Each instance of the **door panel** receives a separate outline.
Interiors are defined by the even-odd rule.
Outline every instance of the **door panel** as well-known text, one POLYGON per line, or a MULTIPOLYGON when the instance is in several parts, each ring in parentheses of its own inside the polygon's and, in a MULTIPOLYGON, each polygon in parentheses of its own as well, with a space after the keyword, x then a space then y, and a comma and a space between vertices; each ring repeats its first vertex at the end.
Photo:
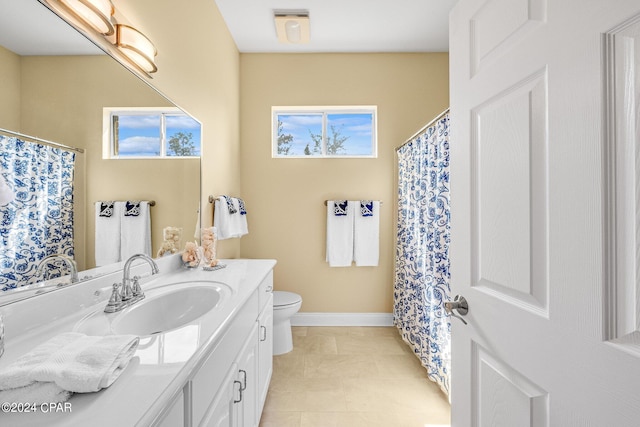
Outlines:
POLYGON ((472 261, 472 285, 493 295, 521 305, 533 311, 547 315, 547 240, 547 133, 546 70, 542 70, 500 93, 472 110, 471 149, 472 186, 471 190, 472 206, 472 243, 475 257, 472 261))
POLYGON ((452 324, 452 426, 640 426, 640 353, 638 328, 640 245, 640 175, 639 80, 636 74, 635 48, 615 46, 615 33, 628 43, 631 25, 640 22, 640 3, 636 0, 561 0, 460 0, 450 15, 451 128, 451 285, 453 294, 463 294, 469 304, 466 326, 456 319, 452 324))

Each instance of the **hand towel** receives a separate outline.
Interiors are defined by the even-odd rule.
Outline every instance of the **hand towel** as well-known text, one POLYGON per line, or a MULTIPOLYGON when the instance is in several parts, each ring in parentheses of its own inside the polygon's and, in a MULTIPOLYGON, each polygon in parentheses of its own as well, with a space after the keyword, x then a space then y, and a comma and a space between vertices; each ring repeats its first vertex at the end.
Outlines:
POLYGON ((242 206, 244 213, 243 215, 240 210, 240 199, 226 196, 221 196, 215 200, 214 209, 214 226, 216 227, 218 235, 218 240, 240 237, 248 233, 246 210, 244 210, 244 202, 242 202, 242 206))
POLYGON ((233 215, 231 215, 232 219, 232 224, 234 237, 240 237, 244 235, 248 234, 247 211, 246 213, 245 205, 243 200, 239 198, 232 198, 233 205, 236 209, 236 213, 233 215))
POLYGON ((98 391, 111 385, 125 369, 135 352, 139 341, 138 337, 129 335, 91 336, 70 332, 61 334, 38 346, 12 363, 0 373, 0 391, 20 395, 28 394, 24 401, 30 401, 41 396, 64 398, 63 391, 82 393, 98 391), (62 390, 49 386, 45 387, 46 384, 54 384, 62 390))
POLYGON ((121 212, 121 206, 114 202, 95 202, 95 258, 96 266, 102 266, 115 263, 121 261, 120 244, 121 212))
POLYGON ((124 202, 116 202, 116 206, 121 206, 121 225, 120 230, 121 256, 120 260, 125 260, 135 254, 141 253, 146 255, 151 256, 151 225, 149 203, 146 201, 128 201, 124 202))
POLYGON ((349 203, 358 206, 358 212, 356 212, 354 220, 354 259, 356 266, 377 266, 379 261, 379 235, 380 201, 350 201, 349 203))
POLYGON ((37 382, 27 386, 0 391, 0 402, 31 403, 35 404, 64 402, 68 400, 72 393, 63 389, 55 383, 47 382, 48 383, 37 382))
POLYGON ((344 205, 334 201, 327 201, 326 260, 331 267, 350 267, 353 260, 354 226, 354 211, 355 204, 352 202, 347 202, 345 210, 344 205), (338 212, 336 215, 336 208, 338 208, 338 212))

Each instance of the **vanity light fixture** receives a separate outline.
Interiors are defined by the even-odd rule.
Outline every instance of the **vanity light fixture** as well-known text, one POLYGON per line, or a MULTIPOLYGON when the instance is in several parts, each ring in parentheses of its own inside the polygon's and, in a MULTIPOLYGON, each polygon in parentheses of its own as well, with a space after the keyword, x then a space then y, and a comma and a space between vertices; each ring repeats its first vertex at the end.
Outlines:
POLYGON ((308 11, 283 11, 279 12, 274 12, 274 19, 276 27, 276 32, 279 42, 284 43, 296 44, 307 43, 310 41, 310 24, 308 11))
POLYGON ((136 29, 130 26, 122 24, 116 24, 116 36, 115 45, 119 50, 130 62, 143 71, 148 74, 153 73, 157 71, 157 67, 155 63, 155 58, 157 51, 152 42, 142 33, 136 29))
POLYGON ((112 35, 115 30, 112 20, 115 10, 111 0, 47 0, 51 3, 54 2, 58 4, 74 18, 85 24, 100 34, 107 35, 112 35))

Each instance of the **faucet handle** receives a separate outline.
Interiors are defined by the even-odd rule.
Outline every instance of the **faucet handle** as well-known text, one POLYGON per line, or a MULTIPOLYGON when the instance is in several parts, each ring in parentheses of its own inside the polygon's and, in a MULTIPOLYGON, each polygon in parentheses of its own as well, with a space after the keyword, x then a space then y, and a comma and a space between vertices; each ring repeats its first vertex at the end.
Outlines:
POLYGON ((118 290, 120 284, 115 282, 112 286, 112 293, 108 302, 104 310, 105 312, 110 313, 117 311, 117 308, 121 306, 122 300, 120 293, 118 290))
POLYGON ((144 297, 144 295, 140 285, 139 282, 140 277, 136 275, 136 276, 133 277, 132 291, 132 295, 134 298, 139 297, 144 297))

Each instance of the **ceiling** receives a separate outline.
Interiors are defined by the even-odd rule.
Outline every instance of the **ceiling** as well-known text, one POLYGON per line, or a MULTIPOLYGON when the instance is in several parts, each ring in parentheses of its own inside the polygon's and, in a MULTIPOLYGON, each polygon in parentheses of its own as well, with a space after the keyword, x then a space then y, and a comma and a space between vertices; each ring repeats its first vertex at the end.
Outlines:
MULTIPOLYGON (((240 52, 441 52, 448 51, 448 13, 457 0, 215 0, 240 52), (311 40, 309 44, 282 44, 277 41, 273 16, 275 11, 304 10, 309 11, 311 40)), ((58 55, 103 54, 100 50, 36 0, 0 0, 0 44, 19 55, 58 55)))
POLYGON ((457 0, 215 0, 239 50, 243 52, 442 52, 448 51, 448 18, 449 12, 457 0), (275 10, 305 10, 309 11, 311 40, 309 44, 282 44, 277 41, 273 16, 275 10))

